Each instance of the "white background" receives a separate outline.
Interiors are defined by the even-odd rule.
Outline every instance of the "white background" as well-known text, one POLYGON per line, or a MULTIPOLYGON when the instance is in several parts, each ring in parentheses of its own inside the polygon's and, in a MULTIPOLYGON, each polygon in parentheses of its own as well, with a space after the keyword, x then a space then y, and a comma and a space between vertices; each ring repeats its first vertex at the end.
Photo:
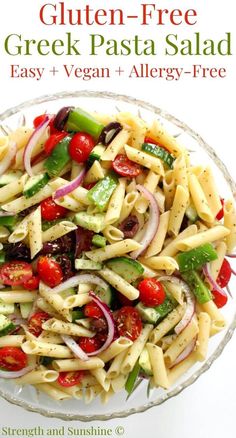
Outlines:
MULTIPOLYGON (((156 3, 163 8, 196 8, 198 12, 198 24, 192 28, 185 26, 177 28, 165 26, 140 27, 128 25, 120 30, 106 27, 98 28, 75 27, 70 29, 63 27, 46 27, 39 23, 38 8, 47 1, 35 0, 6 0, 1 2, 0 27, 1 31, 0 52, 1 59, 0 78, 0 112, 32 97, 63 90, 73 90, 86 89, 111 91, 134 96, 143 99, 163 108, 185 122, 199 133, 216 151, 226 164, 232 176, 236 177, 235 164, 235 77, 236 69, 235 56, 227 57, 214 56, 208 57, 199 56, 185 57, 179 55, 171 58, 162 56, 163 50, 155 57, 108 57, 102 52, 95 59, 85 55, 78 57, 40 57, 35 55, 28 57, 9 57, 3 51, 3 41, 8 33, 22 33, 25 38, 58 38, 68 30, 83 40, 83 47, 85 53, 88 33, 102 33, 109 38, 119 38, 138 33, 143 37, 162 40, 165 33, 177 33, 185 38, 200 30, 203 38, 223 39, 226 32, 233 32, 232 50, 235 54, 235 35, 233 31, 235 24, 236 5, 234 0, 207 0, 203 2, 182 0, 163 0, 156 3), (78 79, 67 79, 61 74, 53 78, 47 75, 40 81, 29 79, 11 79, 9 65, 14 63, 32 67, 49 67, 74 64, 81 67, 96 65, 113 68, 121 66, 127 68, 141 62, 148 62, 153 66, 190 66, 194 63, 227 68, 227 79, 187 79, 169 82, 159 79, 132 79, 115 77, 104 80, 83 81, 78 79)), ((205 438, 209 436, 230 438, 235 436, 236 381, 235 365, 236 338, 234 337, 221 356, 208 372, 176 398, 143 414, 132 416, 127 419, 116 420, 106 423, 107 428, 122 425, 125 429, 124 438, 138 437, 158 438, 179 437, 205 438)), ((35 414, 25 412, 20 408, 12 406, 2 400, 0 404, 0 412, 1 426, 22 427, 32 427, 39 425, 46 427, 59 427, 65 423, 55 419, 47 419, 35 414)), ((125 1, 111 0, 108 6, 128 8, 125 1)), ((83 1, 67 0, 66 4, 71 7, 81 7, 87 3, 83 1)), ((106 1, 95 0, 86 2, 95 7, 108 7, 106 1)), ((130 13, 135 12, 141 1, 133 0, 129 4, 130 13)), ((76 422, 72 426, 83 427, 82 423, 76 422)), ((94 426, 104 425, 95 421, 94 426)))

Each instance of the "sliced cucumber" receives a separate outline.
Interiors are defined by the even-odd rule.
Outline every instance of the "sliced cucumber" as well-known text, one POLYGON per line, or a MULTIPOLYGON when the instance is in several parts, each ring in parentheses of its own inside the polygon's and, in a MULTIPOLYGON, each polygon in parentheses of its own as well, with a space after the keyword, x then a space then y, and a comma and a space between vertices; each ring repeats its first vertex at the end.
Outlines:
POLYGON ((142 370, 146 375, 151 376, 153 375, 152 369, 149 356, 147 349, 148 348, 144 348, 139 358, 139 364, 142 370))
POLYGON ((23 174, 21 171, 17 170, 13 171, 11 171, 7 173, 3 174, 5 175, 0 176, 0 187, 1 187, 13 182, 17 182, 19 179, 23 174))
POLYGON ((185 214, 190 221, 194 223, 195 222, 198 220, 198 215, 196 210, 194 206, 193 205, 189 205, 189 207, 187 207, 185 214))
POLYGON ((169 314, 177 305, 177 303, 175 299, 170 297, 171 296, 166 296, 165 301, 161 304, 158 306, 154 308, 157 314, 157 321, 161 320, 163 318, 169 314))
POLYGON ((172 169, 173 167, 173 162, 175 161, 175 157, 174 157, 162 147, 160 147, 160 146, 148 143, 143 143, 142 146, 142 150, 147 153, 156 157, 160 158, 168 167, 172 169))
POLYGON ((148 307, 144 306, 140 301, 136 306, 136 308, 138 311, 140 315, 143 322, 146 322, 154 324, 157 322, 158 318, 158 314, 155 308, 148 307))
POLYGON ((0 314, 7 315, 13 314, 15 309, 15 305, 14 304, 10 304, 4 303, 2 300, 0 303, 0 314))
POLYGON ((77 213, 74 220, 75 224, 80 226, 91 231, 95 231, 93 232, 98 233, 105 227, 105 214, 100 213, 92 215, 93 214, 87 214, 89 213, 83 211, 78 213, 77 213))
POLYGON ((104 145, 100 144, 99 144, 94 147, 89 156, 87 162, 89 166, 92 166, 93 162, 97 160, 99 161, 106 148, 105 147, 104 145))
POLYGON ((131 283, 138 279, 144 273, 144 269, 140 263, 132 259, 125 257, 117 257, 112 259, 111 259, 105 264, 109 267, 108 268, 112 270, 123 278, 128 282, 131 283))
POLYGON ((15 328, 15 326, 11 320, 7 317, 5 315, 1 314, 0 317, 0 337, 7 335, 10 332, 15 328))
POLYGON ((102 247, 101 248, 106 246, 106 238, 104 236, 97 234, 93 236, 92 240, 92 244, 98 247, 102 247))
POLYGON ((50 179, 49 175, 46 173, 41 173, 43 174, 36 175, 29 178, 24 187, 23 194, 26 198, 29 198, 33 196, 37 193, 47 184, 50 179))
POLYGON ((82 318, 84 318, 84 314, 82 310, 80 309, 76 310, 73 310, 71 313, 72 317, 72 321, 73 323, 82 318))
POLYGON ((102 269, 102 264, 100 263, 89 260, 81 259, 75 259, 75 269, 78 270, 98 270, 102 269))
POLYGON ((74 288, 70 288, 60 293, 60 296, 64 299, 72 295, 75 295, 76 293, 75 289, 74 288))
POLYGON ((33 306, 33 303, 31 302, 27 303, 20 303, 20 310, 22 317, 22 318, 27 319, 29 316, 33 306))
POLYGON ((99 286, 97 286, 94 291, 97 296, 106 304, 110 307, 112 304, 114 297, 113 291, 111 287, 109 286, 106 290, 102 288, 99 286))

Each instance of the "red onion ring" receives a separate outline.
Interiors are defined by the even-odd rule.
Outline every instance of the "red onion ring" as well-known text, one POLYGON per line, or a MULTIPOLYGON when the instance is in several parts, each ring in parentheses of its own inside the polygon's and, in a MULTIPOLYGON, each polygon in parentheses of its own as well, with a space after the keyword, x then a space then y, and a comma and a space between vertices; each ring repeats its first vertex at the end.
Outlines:
POLYGON ((159 226, 160 211, 159 210, 158 204, 153 194, 147 189, 143 186, 141 185, 137 185, 137 190, 139 190, 148 201, 149 201, 150 205, 149 209, 150 211, 148 223, 143 237, 139 243, 143 246, 139 249, 135 251, 131 252, 130 256, 134 259, 137 259, 147 248, 152 241, 156 234, 159 226))
POLYGON ((30 372, 31 371, 33 371, 35 367, 31 366, 28 366, 18 371, 0 371, 0 378, 9 379, 13 379, 18 378, 30 372))
POLYGON ((186 309, 184 314, 182 318, 175 328, 175 333, 179 335, 190 322, 192 319, 195 312, 195 304, 196 300, 189 287, 184 281, 174 276, 163 276, 159 278, 158 277, 158 281, 169 281, 182 287, 185 294, 186 300, 186 309))
POLYGON ((59 293, 63 292, 63 291, 76 286, 82 283, 90 283, 98 285, 104 289, 107 290, 109 286, 106 282, 99 277, 93 274, 79 274, 70 278, 64 282, 52 289, 48 287, 41 282, 41 286, 47 291, 51 293, 59 293))
POLYGON ((115 332, 115 325, 112 313, 111 312, 107 305, 100 300, 94 293, 95 292, 89 292, 89 294, 92 299, 102 311, 107 322, 108 327, 108 331, 107 338, 104 344, 97 350, 91 353, 88 353, 88 356, 95 356, 99 354, 108 348, 112 342, 114 338, 115 332))
POLYGON ((207 264, 203 266, 203 272, 205 276, 209 282, 213 289, 217 290, 218 293, 224 296, 228 296, 227 295, 225 292, 217 283, 213 278, 210 272, 210 267, 208 262, 207 264))
POLYGON ((5 171, 10 167, 11 163, 14 158, 16 154, 17 148, 16 143, 10 141, 9 146, 7 153, 1 161, 0 166, 0 175, 4 174, 5 171))
POLYGON ((25 146, 23 158, 24 164, 25 169, 29 176, 33 176, 33 171, 31 165, 31 156, 34 148, 44 133, 50 121, 50 117, 46 116, 44 121, 35 129, 28 142, 26 146, 25 146))
POLYGON ((171 368, 178 364, 184 360, 191 354, 195 347, 197 338, 196 336, 190 343, 176 359, 173 363, 171 367, 171 368))
POLYGON ((88 356, 81 348, 71 336, 65 335, 61 335, 61 337, 69 349, 73 352, 75 356, 83 361, 85 361, 89 360, 89 358, 88 356))
POLYGON ((86 173, 86 169, 84 166, 81 171, 77 177, 64 186, 58 189, 53 195, 53 199, 57 199, 66 195, 70 193, 82 184, 84 178, 86 173))

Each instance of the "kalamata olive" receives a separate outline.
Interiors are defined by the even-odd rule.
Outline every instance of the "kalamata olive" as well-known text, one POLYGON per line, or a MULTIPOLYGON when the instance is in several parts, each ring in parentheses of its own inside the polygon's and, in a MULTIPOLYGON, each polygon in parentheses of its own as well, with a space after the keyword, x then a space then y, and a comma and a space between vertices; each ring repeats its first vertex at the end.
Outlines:
POLYGON ((69 116, 70 111, 75 107, 70 106, 68 107, 64 107, 60 109, 56 115, 56 116, 53 123, 55 128, 60 131, 62 131, 64 128, 66 123, 69 116))
POLYGON ((63 254, 58 256, 57 255, 56 261, 60 264, 63 274, 63 281, 65 281, 69 278, 73 276, 74 274, 72 270, 72 264, 70 259, 67 255, 63 254))
POLYGON ((139 222, 136 216, 134 215, 130 215, 119 225, 119 229, 124 233, 124 237, 127 238, 133 238, 137 232, 139 228, 139 222))
POLYGON ((47 242, 44 243, 41 252, 43 255, 50 254, 67 253, 72 251, 74 247, 73 237, 72 236, 72 232, 68 234, 63 236, 53 241, 47 242))
POLYGON ((23 242, 19 242, 17 243, 13 243, 4 245, 4 249, 6 253, 6 258, 9 259, 19 260, 30 261, 31 259, 30 255, 30 251, 28 247, 23 242))
POLYGON ((19 213, 18 213, 17 217, 19 218, 23 218, 27 216, 27 215, 31 213, 35 210, 35 206, 32 206, 24 210, 19 213))
POLYGON ((91 248, 92 244, 92 240, 94 233, 91 231, 81 228, 82 227, 77 227, 77 230, 75 231, 76 235, 75 254, 75 258, 79 257, 83 251, 89 251, 91 248))
POLYGON ((106 333, 107 331, 107 324, 105 319, 103 318, 92 318, 90 325, 91 330, 97 333, 106 333))
POLYGON ((104 144, 102 145, 108 146, 117 135, 122 129, 122 125, 118 122, 112 122, 110 123, 104 127, 99 137, 99 138, 98 142, 104 144))

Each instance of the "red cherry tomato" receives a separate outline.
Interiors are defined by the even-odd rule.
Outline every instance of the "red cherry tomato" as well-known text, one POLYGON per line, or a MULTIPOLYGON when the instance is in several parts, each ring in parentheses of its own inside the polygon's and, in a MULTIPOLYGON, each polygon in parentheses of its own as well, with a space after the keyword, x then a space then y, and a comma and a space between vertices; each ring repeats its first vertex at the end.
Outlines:
POLYGON ((30 333, 37 337, 41 334, 43 330, 42 328, 42 324, 46 321, 51 318, 50 315, 45 312, 37 312, 31 316, 28 322, 28 329, 30 333))
POLYGON ((46 256, 44 256, 39 258, 37 265, 38 274, 41 280, 47 285, 52 288, 53 288, 60 284, 63 280, 63 273, 60 264, 54 260, 46 256))
POLYGON ((93 138, 88 134, 83 132, 79 132, 75 134, 70 142, 69 147, 69 153, 72 159, 78 163, 85 163, 88 158, 90 153, 94 147, 95 146, 95 142, 93 138))
POLYGON ((96 303, 92 302, 88 303, 87 303, 84 308, 84 315, 87 317, 94 318, 98 318, 96 319, 103 317, 103 313, 101 309, 100 309, 96 303))
POLYGON ((2 368, 8 371, 18 371, 26 367, 27 365, 27 356, 20 348, 16 347, 2 347, 4 348, 0 348, 0 368, 2 368))
POLYGON ((36 117, 33 121, 34 128, 36 128, 44 122, 48 116, 52 118, 51 119, 49 123, 50 131, 51 134, 58 132, 54 127, 54 123, 55 115, 49 114, 44 113, 36 117))
POLYGON ((65 217, 68 212, 69 211, 65 208, 55 203, 51 196, 41 202, 40 207, 41 205, 41 210, 42 218, 45 220, 49 221, 53 221, 53 220, 65 217))
POLYGON ((221 203, 222 207, 221 209, 216 216, 217 221, 218 220, 221 220, 223 218, 224 214, 224 207, 223 209, 224 205, 224 199, 221 199, 221 203))
POLYGON ((163 303, 165 299, 166 295, 163 287, 160 282, 156 279, 152 278, 146 278, 139 283, 138 287, 140 294, 139 298, 142 303, 146 306, 151 307, 157 306, 163 303))
POLYGON ((226 287, 228 284, 230 280, 231 276, 232 273, 230 264, 227 259, 224 259, 219 273, 216 282, 217 280, 217 284, 222 288, 226 287))
POLYGON ((84 352, 88 353, 92 353, 99 349, 102 345, 102 341, 96 336, 95 336, 91 338, 85 337, 81 337, 79 338, 78 343, 80 347, 84 352))
POLYGON ((66 387, 72 387, 72 386, 80 384, 85 374, 83 371, 75 371, 71 372, 60 372, 57 381, 61 386, 66 387))
POLYGON ((224 306, 227 303, 228 299, 227 295, 220 293, 220 291, 213 289, 212 291, 213 299, 217 307, 220 308, 224 306))
POLYGON ((144 139, 144 142, 147 143, 153 144, 159 146, 164 149, 168 152, 170 151, 166 148, 160 143, 156 141, 150 137, 146 136, 144 139))
POLYGON ((117 327, 118 332, 120 336, 123 336, 128 338, 134 341, 138 338, 141 332, 142 328, 142 322, 139 313, 136 308, 129 306, 124 306, 116 312, 114 316, 117 327))
POLYGON ((30 291, 38 289, 39 285, 39 277, 37 276, 32 276, 32 277, 25 281, 24 280, 23 286, 26 290, 30 290, 30 291))
POLYGON ((51 135, 46 141, 44 145, 44 148, 47 155, 50 155, 56 145, 64 138, 69 134, 65 132, 59 132, 51 135))
POLYGON ((17 261, 13 261, 6 263, 3 264, 0 270, 0 279, 5 285, 9 285, 14 286, 21 285, 26 281, 30 279, 33 275, 33 273, 32 268, 30 264, 25 262, 16 260, 17 261))
POLYGON ((131 178, 136 177, 141 173, 141 167, 140 165, 129 160, 127 156, 123 154, 118 154, 112 164, 112 166, 115 172, 122 176, 131 178))

